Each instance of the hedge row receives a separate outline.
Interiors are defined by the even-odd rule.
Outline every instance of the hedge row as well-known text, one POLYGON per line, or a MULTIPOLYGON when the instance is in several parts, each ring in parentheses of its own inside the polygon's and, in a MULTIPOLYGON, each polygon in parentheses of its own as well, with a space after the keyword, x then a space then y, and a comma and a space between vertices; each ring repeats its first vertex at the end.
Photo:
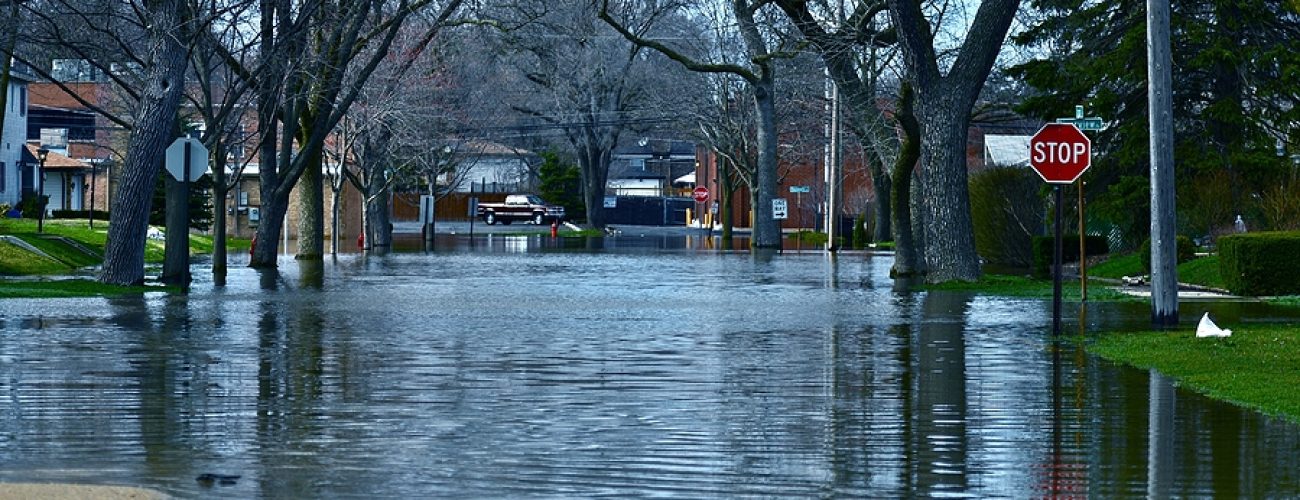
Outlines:
POLYGON ((1261 232, 1225 236, 1218 239, 1220 273, 1227 288, 1234 294, 1255 296, 1264 295, 1286 295, 1300 293, 1300 238, 1300 232, 1261 232))
MULTIPOLYGON (((86 210, 52 210, 52 218, 57 219, 83 219, 88 218, 88 214, 86 210)), ((98 220, 108 220, 110 214, 106 211, 94 210, 94 217, 98 220)))
MULTIPOLYGON (((1054 259, 1054 238, 1050 236, 1035 236, 1032 242, 1034 261, 1033 273, 1037 276, 1042 277, 1051 276, 1051 269, 1054 259)), ((1085 252, 1091 256, 1101 255, 1109 253, 1109 244, 1106 237, 1089 235, 1085 237, 1085 252)), ((1063 263, 1079 261, 1079 235, 1063 235, 1063 263)))

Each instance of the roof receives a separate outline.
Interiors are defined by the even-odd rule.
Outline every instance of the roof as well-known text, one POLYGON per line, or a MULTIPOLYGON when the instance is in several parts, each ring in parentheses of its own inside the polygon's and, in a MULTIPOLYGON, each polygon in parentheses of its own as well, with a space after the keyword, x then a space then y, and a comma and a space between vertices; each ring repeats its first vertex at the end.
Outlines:
POLYGON ((1028 135, 1004 135, 988 134, 984 136, 985 152, 985 166, 1024 166, 1029 164, 1029 143, 1032 136, 1028 135))
POLYGON ((521 148, 517 148, 494 142, 482 140, 470 139, 455 142, 455 149, 458 154, 467 155, 500 156, 522 156, 533 155, 532 151, 521 148))
MULTIPOLYGON (((90 169, 91 165, 54 151, 50 151, 47 156, 44 168, 47 170, 65 170, 90 169)), ((25 144, 22 156, 22 162, 29 164, 35 164, 39 163, 37 154, 39 147, 32 144, 25 144)))

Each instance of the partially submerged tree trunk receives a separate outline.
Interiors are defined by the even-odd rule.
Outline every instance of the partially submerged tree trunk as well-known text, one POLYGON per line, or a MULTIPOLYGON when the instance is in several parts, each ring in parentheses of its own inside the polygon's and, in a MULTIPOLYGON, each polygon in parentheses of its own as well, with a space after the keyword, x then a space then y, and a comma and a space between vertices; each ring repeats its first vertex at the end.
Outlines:
POLYGON ((581 173, 583 192, 583 197, 586 208, 588 226, 597 229, 604 229, 607 224, 603 202, 612 153, 612 147, 601 147, 593 136, 592 140, 581 142, 574 141, 574 145, 578 150, 578 160, 581 173))
POLYGON ((752 190, 754 216, 751 246, 757 248, 780 249, 782 245, 781 223, 774 217, 772 205, 777 187, 777 137, 774 86, 773 73, 765 68, 760 70, 760 77, 758 82, 754 84, 754 96, 758 120, 757 140, 758 152, 758 160, 756 180, 756 189, 752 190))
POLYGON ((977 280, 982 273, 975 250, 967 181, 965 150, 970 111, 988 75, 1019 5, 1019 0, 986 0, 980 4, 967 36, 947 74, 940 73, 932 27, 923 13, 918 0, 887 0, 902 49, 909 79, 915 86, 922 132, 921 156, 926 240, 925 262, 927 281, 934 282, 977 280))
POLYGON ((158 175, 162 168, 163 152, 173 138, 175 119, 184 85, 184 73, 187 63, 185 41, 184 12, 188 11, 180 0, 155 0, 146 3, 152 19, 149 32, 152 59, 149 63, 146 84, 142 90, 135 115, 136 120, 128 143, 126 157, 111 213, 103 267, 99 280, 104 283, 119 285, 134 285, 144 282, 144 253, 150 206, 158 175))
POLYGON ((894 277, 907 277, 918 273, 917 254, 913 234, 911 205, 912 175, 920 155, 920 128, 913 111, 913 94, 910 84, 903 83, 898 108, 895 114, 895 118, 903 132, 903 139, 900 151, 893 167, 892 206, 896 221, 894 227, 895 261, 890 274, 894 277))

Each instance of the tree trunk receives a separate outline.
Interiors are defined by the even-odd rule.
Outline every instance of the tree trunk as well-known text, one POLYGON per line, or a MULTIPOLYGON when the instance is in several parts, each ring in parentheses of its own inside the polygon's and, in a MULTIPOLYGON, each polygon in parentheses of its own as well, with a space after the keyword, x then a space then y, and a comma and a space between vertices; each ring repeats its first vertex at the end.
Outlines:
POLYGON ((374 179, 369 185, 366 207, 366 216, 367 222, 365 247, 369 249, 380 248, 386 249, 391 247, 392 236, 389 212, 389 201, 390 185, 380 179, 374 179))
POLYGON ((260 221, 254 237, 255 244, 253 253, 250 259, 250 267, 259 268, 273 268, 277 266, 277 248, 288 207, 287 200, 273 196, 273 189, 264 184, 261 193, 262 198, 260 214, 260 221))
MULTIPOLYGON (((341 194, 343 187, 341 186, 337 189, 334 188, 332 182, 331 187, 333 197, 331 207, 332 218, 331 223, 331 255, 337 255, 340 238, 339 231, 339 217, 341 209, 340 202, 341 194)), ((339 175, 343 175, 340 171, 339 175)))
POLYGON ((583 197, 586 208, 588 226, 597 229, 604 229, 607 224, 603 205, 609 168, 609 162, 612 152, 596 145, 592 136, 586 144, 577 144, 579 152, 578 156, 583 188, 583 197))
POLYGON ((127 153, 111 214, 102 272, 98 279, 103 283, 119 285, 134 285, 144 282, 144 250, 152 195, 162 164, 159 160, 172 138, 178 105, 184 86, 184 73, 187 61, 181 26, 183 6, 178 0, 162 0, 148 3, 152 19, 150 35, 151 52, 154 56, 137 108, 135 126, 128 142, 127 153))
POLYGON ((323 150, 316 148, 299 153, 311 155, 306 158, 306 167, 298 183, 299 225, 298 252, 295 259, 302 260, 323 260, 324 224, 323 218, 324 210, 323 192, 324 188, 322 167, 323 163, 323 150))
POLYGON ((943 97, 921 95, 920 108, 923 123, 921 151, 923 171, 921 182, 924 201, 926 242, 925 262, 928 282, 937 283, 957 280, 974 281, 979 279, 981 271, 974 247, 973 226, 970 215, 970 205, 965 150, 969 117, 969 107, 964 108, 943 97))
POLYGON ((912 256, 914 265, 913 275, 922 275, 926 273, 924 256, 927 250, 926 228, 923 192, 919 174, 915 172, 910 176, 911 184, 908 195, 910 199, 910 219, 913 251, 912 256))
POLYGON ((913 237, 912 212, 912 178, 915 167, 920 155, 920 129, 914 113, 914 94, 910 84, 903 83, 898 108, 895 114, 895 118, 903 132, 903 138, 898 156, 893 167, 892 204, 894 221, 895 262, 890 275, 898 278, 918 274, 916 242, 913 237))
POLYGON ((777 188, 777 130, 775 122, 775 100, 772 71, 765 71, 759 82, 754 85, 754 96, 758 119, 757 130, 758 160, 756 178, 756 189, 752 191, 754 217, 751 247, 758 248, 781 249, 782 239, 780 223, 773 217, 772 204, 777 188))
MULTIPOLYGON (((876 195, 875 204, 875 226, 872 240, 878 243, 892 240, 893 234, 891 226, 893 206, 892 201, 892 181, 890 176, 886 173, 882 162, 881 167, 870 170, 876 195)), ((877 161, 883 161, 877 157, 877 161)))
POLYGON ((223 186, 225 182, 224 175, 214 175, 214 186, 212 190, 214 207, 213 238, 213 276, 223 276, 227 274, 227 231, 226 227, 227 221, 227 202, 223 186))
POLYGON ((719 162, 719 179, 721 183, 719 209, 719 216, 722 229, 721 239, 723 247, 727 249, 732 249, 734 218, 734 212, 732 206, 735 191, 735 187, 732 178, 730 162, 722 158, 719 162))

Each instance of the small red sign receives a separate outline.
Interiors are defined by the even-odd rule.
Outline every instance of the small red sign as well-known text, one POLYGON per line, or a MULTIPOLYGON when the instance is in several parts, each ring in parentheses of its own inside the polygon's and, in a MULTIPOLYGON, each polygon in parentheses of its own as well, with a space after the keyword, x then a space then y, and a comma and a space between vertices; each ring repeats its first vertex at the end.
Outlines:
POLYGON ((1030 140, 1030 164, 1045 182, 1057 184, 1065 184, 1074 183, 1091 165, 1091 149, 1090 140, 1074 124, 1050 123, 1043 126, 1030 140))
POLYGON ((696 202, 702 203, 708 201, 710 195, 709 190, 705 187, 701 186, 695 188, 693 192, 693 197, 696 202))

